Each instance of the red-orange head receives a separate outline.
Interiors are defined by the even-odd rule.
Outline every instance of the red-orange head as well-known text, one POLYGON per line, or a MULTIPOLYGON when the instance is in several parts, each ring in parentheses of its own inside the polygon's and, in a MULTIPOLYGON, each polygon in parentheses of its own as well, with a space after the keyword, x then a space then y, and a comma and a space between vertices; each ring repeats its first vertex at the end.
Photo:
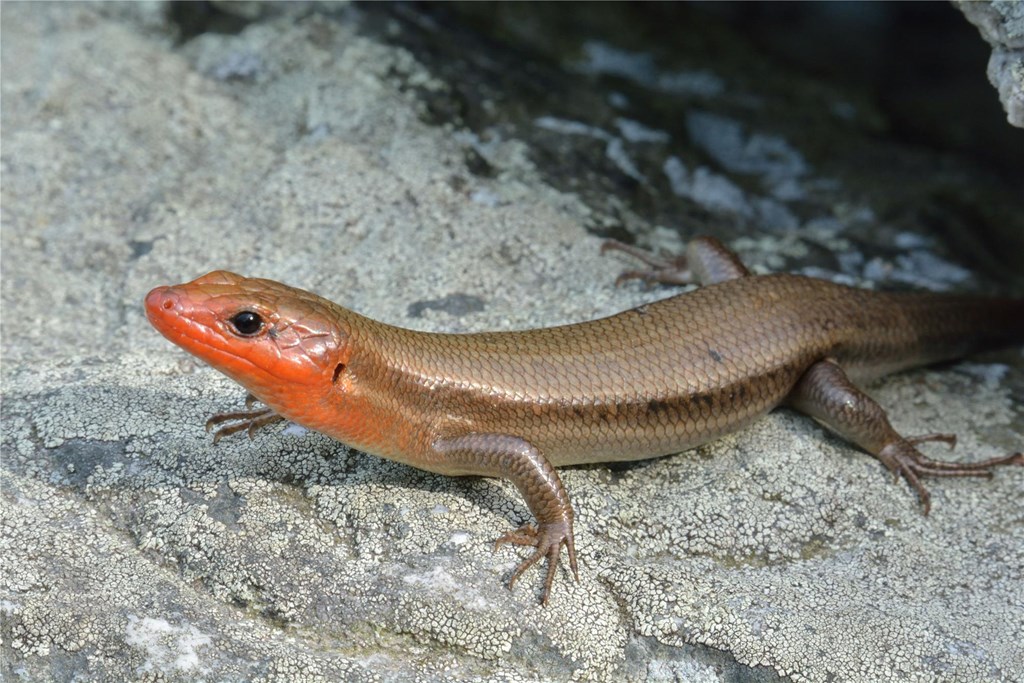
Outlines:
POLYGON ((287 415, 282 407, 296 405, 296 398, 310 399, 330 387, 348 362, 350 353, 349 334, 339 307, 311 293, 268 280, 248 278, 226 271, 214 271, 188 283, 154 288, 145 298, 147 319, 167 338, 241 384, 264 403, 287 415))

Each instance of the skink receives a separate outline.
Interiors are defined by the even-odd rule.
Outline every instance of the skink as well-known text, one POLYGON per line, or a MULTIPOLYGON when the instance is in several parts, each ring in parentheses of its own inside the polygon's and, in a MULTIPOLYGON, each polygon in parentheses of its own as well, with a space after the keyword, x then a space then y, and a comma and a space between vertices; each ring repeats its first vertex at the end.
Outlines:
POLYGON ((504 477, 515 484, 537 522, 507 533, 497 541, 536 548, 511 574, 510 587, 529 567, 546 557, 547 569, 541 600, 546 603, 564 546, 572 573, 578 577, 573 531, 573 507, 555 468, 564 465, 641 459, 681 452, 740 428, 779 405, 787 405, 812 416, 874 456, 914 487, 927 515, 930 497, 920 478, 927 476, 990 476, 993 466, 1024 464, 1022 452, 974 463, 939 462, 923 455, 916 446, 929 441, 956 442, 952 434, 903 437, 892 428, 884 410, 856 384, 904 368, 958 357, 981 350, 1024 342, 1024 300, 975 298, 927 293, 878 293, 791 274, 752 276, 735 255, 712 237, 694 238, 683 257, 670 263, 616 242, 608 246, 640 256, 650 268, 623 275, 677 283, 695 281, 701 288, 595 321, 527 331, 444 334, 412 331, 374 321, 308 292, 271 281, 215 271, 183 285, 156 287, 144 300, 148 319, 164 336, 238 382, 266 407, 213 416, 207 426, 219 426, 217 437, 287 419, 330 436, 358 450, 441 474, 504 477))

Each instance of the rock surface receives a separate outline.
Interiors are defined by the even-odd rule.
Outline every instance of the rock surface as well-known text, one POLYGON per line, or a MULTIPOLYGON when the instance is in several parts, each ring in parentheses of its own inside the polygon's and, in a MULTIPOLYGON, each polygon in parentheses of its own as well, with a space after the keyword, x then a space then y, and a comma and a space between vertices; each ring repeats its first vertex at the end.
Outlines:
MULTIPOLYGON (((240 404, 240 389, 165 342, 145 322, 140 303, 148 288, 224 268, 301 285, 385 322, 432 330, 508 329, 583 320, 664 295, 611 284, 624 262, 598 256, 599 234, 635 229, 647 244, 676 247, 700 226, 727 237, 755 269, 788 268, 850 282, 974 289, 991 284, 974 269, 1013 262, 1021 199, 969 165, 881 140, 871 109, 813 82, 695 63, 670 64, 596 38, 557 58, 580 89, 569 94, 543 61, 523 60, 500 88, 481 74, 496 58, 482 49, 467 51, 463 73, 445 73, 417 36, 440 33, 429 16, 377 13, 345 6, 247 9, 234 31, 186 36, 164 5, 4 4, 2 29, 3 323, 0 584, 2 673, 12 680, 196 680, 565 679, 798 680, 1019 680, 1023 670, 1024 470, 1003 471, 991 481, 936 481, 931 517, 871 459, 799 416, 782 410, 741 433, 686 454, 637 464, 566 469, 562 476, 576 506, 581 582, 559 575, 549 607, 538 606, 539 572, 530 572, 511 593, 502 584, 522 553, 489 548, 493 539, 528 516, 514 488, 504 481, 447 479, 376 459, 295 427, 213 445, 201 426, 208 415, 240 404), (501 124, 484 117, 519 86, 548 91, 501 124), (1003 224, 1004 260, 981 261, 985 243, 971 231, 978 224, 1003 224), (645 92, 690 112, 643 114, 645 92), (785 80, 793 101, 780 103, 775 86, 785 80), (945 228, 942 240, 924 233, 935 222, 945 228)), ((995 357, 892 377, 872 390, 905 433, 958 431, 960 457, 985 458, 1021 445, 1024 366, 1018 350, 995 357)))
POLYGON ((997 90, 1010 124, 1024 129, 1024 3, 1008 0, 998 0, 975 2, 957 0, 956 5, 977 28, 982 37, 993 47, 987 70, 989 80, 997 90))

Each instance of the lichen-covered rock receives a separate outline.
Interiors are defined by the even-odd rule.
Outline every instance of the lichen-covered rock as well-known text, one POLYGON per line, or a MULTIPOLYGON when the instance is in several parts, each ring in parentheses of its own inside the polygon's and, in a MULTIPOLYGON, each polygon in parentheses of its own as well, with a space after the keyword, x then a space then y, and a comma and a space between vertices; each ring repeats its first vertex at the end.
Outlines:
MULTIPOLYGON (((438 112, 463 112, 454 91, 477 75, 440 77, 412 53, 375 35, 359 6, 238 9, 233 30, 182 37, 164 5, 5 3, 2 30, 2 470, 0 480, 0 674, 10 680, 614 680, 857 679, 1013 679, 1024 667, 1022 471, 1001 472, 991 481, 938 481, 930 518, 877 462, 784 410, 745 431, 684 455, 626 465, 567 468, 561 476, 576 506, 580 583, 561 572, 546 610, 537 604, 540 575, 530 571, 510 593, 503 584, 524 550, 491 550, 493 539, 528 517, 520 497, 507 481, 449 479, 381 461, 294 426, 213 444, 201 427, 208 415, 242 403, 239 388, 166 343, 144 320, 140 301, 149 288, 222 267, 303 286, 384 321, 438 331, 505 329, 582 320, 663 296, 611 283, 623 263, 600 256, 590 228, 642 227, 650 244, 679 247, 679 233, 644 219, 640 205, 680 208, 683 224, 712 216, 756 269, 794 267, 849 282, 887 281, 939 288, 975 286, 979 279, 894 208, 916 182, 922 196, 950 185, 972 194, 989 179, 950 162, 896 149, 883 156, 844 118, 822 113, 832 145, 762 127, 756 98, 713 68, 672 71, 596 44, 574 56, 573 79, 616 70, 616 97, 579 96, 600 115, 575 122, 563 111, 526 115, 529 135, 509 123, 472 128, 465 120, 438 121, 438 112), (673 128, 622 110, 638 87, 701 102, 673 128), (557 189, 542 160, 553 148, 582 163, 579 192, 557 189), (836 150, 871 149, 860 158, 823 161, 836 150), (875 238, 893 249, 861 250, 875 238)), ((963 457, 986 457, 1020 444, 1022 424, 1012 396, 1024 380, 1019 353, 895 377, 875 389, 905 432, 958 431, 963 457)), ((1019 214, 996 190, 991 205, 1019 214)), ((496 106, 481 97, 469 120, 496 106)), ((400 35, 397 19, 374 30, 400 35)))
POLYGON ((1015 126, 1024 128, 1024 4, 1015 0, 982 0, 978 1, 956 0, 955 5, 978 29, 981 35, 993 49, 987 68, 988 79, 998 92, 1009 122, 1015 126))

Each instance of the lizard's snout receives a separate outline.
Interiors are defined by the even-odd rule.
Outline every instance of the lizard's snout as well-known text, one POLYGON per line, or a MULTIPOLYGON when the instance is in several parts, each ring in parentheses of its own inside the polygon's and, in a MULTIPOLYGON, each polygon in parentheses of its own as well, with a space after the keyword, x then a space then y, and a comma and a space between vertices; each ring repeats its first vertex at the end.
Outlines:
POLYGON ((180 312, 182 300, 181 294, 175 291, 175 287, 161 286, 150 291, 145 298, 145 308, 147 317, 153 325, 160 329, 159 321, 180 312))

